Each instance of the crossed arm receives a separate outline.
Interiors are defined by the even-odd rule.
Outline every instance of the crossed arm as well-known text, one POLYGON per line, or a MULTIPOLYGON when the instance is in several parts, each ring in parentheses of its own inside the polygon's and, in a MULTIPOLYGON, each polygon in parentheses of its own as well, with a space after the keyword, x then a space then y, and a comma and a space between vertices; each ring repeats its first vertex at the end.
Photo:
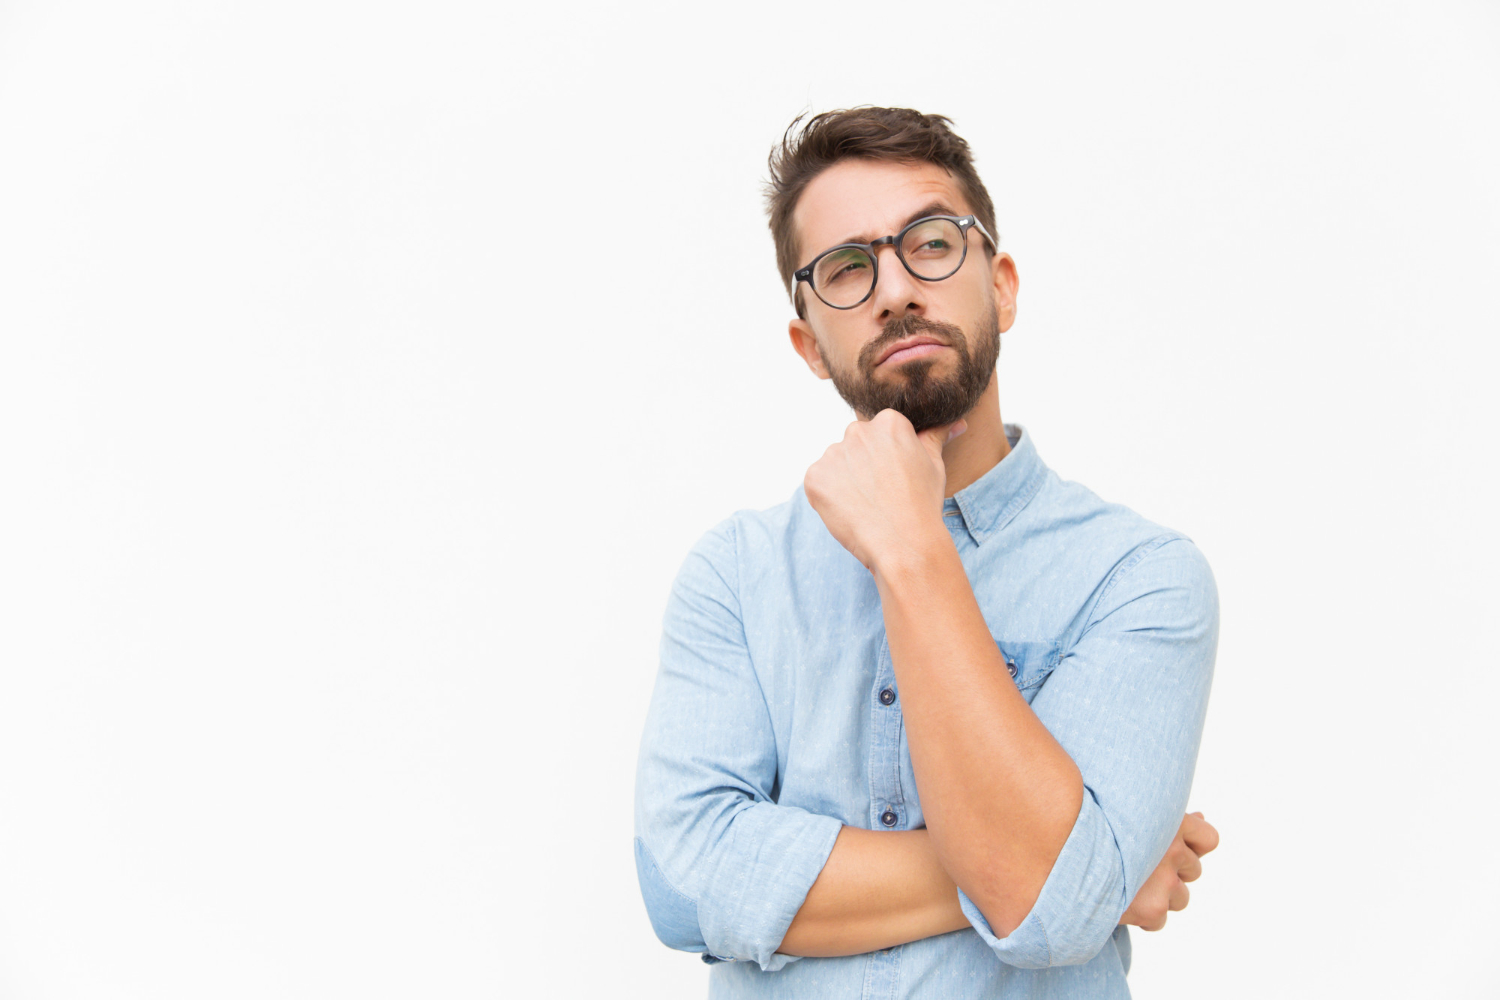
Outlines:
MULTIPOLYGON (((858 424, 807 473, 807 497, 834 536, 871 571, 879 592, 927 829, 892 834, 845 828, 779 948, 783 954, 832 956, 866 952, 970 926, 956 891, 961 887, 1000 939, 1014 931, 1032 910, 1090 795, 1079 767, 1011 682, 961 563, 940 517, 945 428, 915 436, 906 420, 888 411, 867 423, 858 424)), ((1187 905, 1187 882, 1199 876, 1199 856, 1217 845, 1217 833, 1199 816, 1187 816, 1158 867, 1144 881, 1121 921, 1154 930, 1165 924, 1165 912, 1187 905)))
MULTIPOLYGON (((970 927, 970 923, 958 904, 957 887, 939 861, 926 830, 882 832, 844 826, 830 855, 778 949, 783 954, 809 957, 860 954, 970 927)), ((1186 816, 1170 848, 1119 922, 1152 931, 1165 927, 1168 912, 1185 909, 1190 895, 1185 883, 1196 880, 1202 872, 1200 857, 1218 846, 1218 831, 1197 812, 1186 816)))
MULTIPOLYGON (((861 830, 777 798, 778 757, 771 715, 749 654, 739 598, 736 527, 731 523, 704 536, 679 573, 664 621, 661 667, 642 744, 636 791, 636 864, 653 929, 671 947, 754 962, 769 973, 802 956, 861 953, 972 926, 1004 963, 1027 969, 1089 962, 1119 921, 1153 929, 1186 901, 1185 885, 1216 835, 1189 822, 1179 829, 1207 697, 1217 619, 1211 576, 1191 543, 1163 538, 1133 551, 1090 606, 1089 619, 1029 705, 1010 681, 951 542, 922 525, 881 514, 865 522, 895 525, 894 542, 873 559, 809 476, 808 495, 831 532, 871 570, 879 590, 909 748, 928 829, 896 832, 861 830)), ((944 484, 914 504, 935 520, 944 484)), ((897 474, 876 474, 871 491, 889 500, 897 474)))

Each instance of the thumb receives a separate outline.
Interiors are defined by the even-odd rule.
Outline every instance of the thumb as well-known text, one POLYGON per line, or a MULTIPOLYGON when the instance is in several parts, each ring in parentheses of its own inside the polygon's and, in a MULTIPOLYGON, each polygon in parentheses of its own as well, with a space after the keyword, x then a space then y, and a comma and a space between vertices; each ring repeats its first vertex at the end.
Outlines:
POLYGON ((950 424, 929 428, 920 433, 918 437, 934 456, 940 458, 944 446, 950 441, 966 431, 967 427, 966 423, 962 418, 950 424))

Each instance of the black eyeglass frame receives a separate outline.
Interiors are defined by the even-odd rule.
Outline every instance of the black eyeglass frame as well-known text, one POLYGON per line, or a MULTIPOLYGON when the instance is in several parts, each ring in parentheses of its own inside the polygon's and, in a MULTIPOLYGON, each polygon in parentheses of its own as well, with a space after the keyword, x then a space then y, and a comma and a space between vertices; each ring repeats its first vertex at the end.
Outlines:
POLYGON ((805 280, 823 303, 831 308, 845 310, 856 308, 866 302, 877 286, 879 262, 877 248, 883 245, 891 245, 903 266, 913 277, 926 282, 944 281, 962 268, 967 256, 967 237, 969 229, 976 228, 995 252, 999 252, 998 243, 973 214, 965 216, 931 215, 914 220, 895 235, 889 235, 866 244, 852 243, 840 244, 826 249, 804 267, 794 272, 793 295, 795 299, 796 286, 805 280), (960 260, 953 270, 940 277, 928 277, 918 274, 906 259, 901 248, 905 235, 917 226, 936 219, 954 223, 961 230, 963 249, 960 260), (872 262, 872 277, 869 290, 858 302, 845 306, 834 305, 823 298, 813 280, 813 273, 820 260, 832 253, 847 249, 860 249, 866 252, 872 262))

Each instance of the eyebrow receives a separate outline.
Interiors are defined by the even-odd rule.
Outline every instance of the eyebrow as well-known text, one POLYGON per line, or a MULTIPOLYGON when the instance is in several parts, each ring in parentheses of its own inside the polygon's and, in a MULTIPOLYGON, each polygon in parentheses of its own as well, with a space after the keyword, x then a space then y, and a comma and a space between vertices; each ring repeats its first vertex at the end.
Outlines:
MULTIPOLYGON (((958 216, 960 213, 954 211, 944 203, 935 201, 912 214, 897 228, 904 228, 919 219, 933 215, 943 215, 958 216)), ((875 238, 862 234, 847 238, 834 246, 851 243, 856 244, 868 244, 875 238)))

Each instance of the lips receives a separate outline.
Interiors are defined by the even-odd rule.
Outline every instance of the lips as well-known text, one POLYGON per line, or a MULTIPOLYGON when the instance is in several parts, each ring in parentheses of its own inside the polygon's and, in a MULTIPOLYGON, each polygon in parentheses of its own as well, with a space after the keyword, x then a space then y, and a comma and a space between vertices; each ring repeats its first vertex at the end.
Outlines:
POLYGON ((918 335, 895 342, 884 349, 877 358, 875 365, 879 366, 889 360, 894 360, 898 364, 907 360, 933 353, 937 350, 949 346, 943 340, 931 335, 918 335))

